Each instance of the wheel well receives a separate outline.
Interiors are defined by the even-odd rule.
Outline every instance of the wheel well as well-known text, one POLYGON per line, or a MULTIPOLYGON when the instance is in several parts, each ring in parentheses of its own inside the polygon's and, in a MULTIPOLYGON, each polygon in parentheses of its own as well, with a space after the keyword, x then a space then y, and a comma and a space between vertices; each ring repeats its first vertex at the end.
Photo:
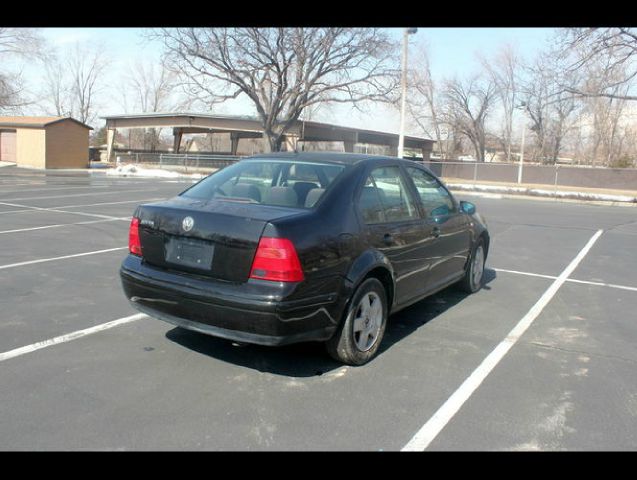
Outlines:
POLYGON ((387 294, 388 308, 390 311, 393 304, 394 296, 394 288, 393 279, 390 272, 385 268, 381 267, 377 267, 367 273, 365 277, 362 281, 368 278, 375 278, 379 280, 383 285, 387 294))
MULTIPOLYGON (((478 237, 478 240, 476 240, 476 244, 479 240, 482 240, 484 245, 484 249, 485 259, 488 254, 489 248, 490 238, 488 233, 485 229, 478 237)), ((473 251, 473 246, 471 246, 471 250, 470 254, 467 258, 464 268, 466 272, 469 265, 472 257, 473 251)))
POLYGON ((488 233, 486 230, 481 233, 479 238, 481 238, 483 240, 485 249, 485 258, 488 253, 489 249, 490 238, 488 233))

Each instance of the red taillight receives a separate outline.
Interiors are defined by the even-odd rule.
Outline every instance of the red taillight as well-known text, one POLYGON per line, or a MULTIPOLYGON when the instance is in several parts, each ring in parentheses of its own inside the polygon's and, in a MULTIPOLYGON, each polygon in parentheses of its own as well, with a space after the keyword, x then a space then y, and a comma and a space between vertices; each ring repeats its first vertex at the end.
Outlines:
POLYGON ((129 235, 129 253, 136 255, 141 256, 142 252, 139 234, 139 218, 133 217, 130 224, 129 235))
POLYGON ((286 282, 295 282, 302 281, 304 277, 296 250, 294 246, 290 240, 282 238, 263 237, 259 242, 252 266, 251 271, 250 278, 256 279, 286 282))

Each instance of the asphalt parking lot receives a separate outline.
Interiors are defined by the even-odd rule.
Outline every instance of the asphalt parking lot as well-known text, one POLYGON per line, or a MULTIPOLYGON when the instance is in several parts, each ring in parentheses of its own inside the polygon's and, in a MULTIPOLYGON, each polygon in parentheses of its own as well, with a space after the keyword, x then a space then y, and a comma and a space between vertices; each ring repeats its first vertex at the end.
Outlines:
POLYGON ((113 179, 103 174, 49 173, 3 167, 0 176, 0 450, 443 450, 637 450, 637 208, 519 199, 495 199, 459 194, 458 198, 472 200, 487 219, 492 237, 485 288, 471 297, 451 288, 392 316, 380 355, 365 367, 344 367, 332 361, 318 344, 305 344, 279 348, 244 346, 186 331, 137 313, 123 296, 117 270, 127 251, 129 217, 138 203, 169 197, 184 189, 190 182, 131 178, 113 179))

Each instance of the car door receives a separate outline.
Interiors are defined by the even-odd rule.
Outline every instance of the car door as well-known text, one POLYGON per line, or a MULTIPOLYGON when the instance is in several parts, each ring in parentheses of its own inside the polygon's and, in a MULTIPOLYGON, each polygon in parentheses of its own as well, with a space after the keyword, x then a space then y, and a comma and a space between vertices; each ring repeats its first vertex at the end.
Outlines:
POLYGON ((425 215, 425 226, 426 234, 437 239, 429 243, 428 262, 431 266, 430 275, 427 281, 428 290, 432 290, 463 275, 466 262, 470 252, 471 237, 467 215, 461 212, 453 197, 439 180, 424 169, 414 166, 404 167, 417 192, 425 215))
POLYGON ((422 293, 423 287, 422 283, 427 270, 422 261, 422 255, 424 228, 423 219, 414 195, 408 185, 407 180, 402 174, 400 167, 394 164, 372 168, 368 172, 365 182, 359 192, 356 204, 364 229, 368 244, 382 252, 390 261, 394 270, 396 282, 395 293, 395 304, 401 304, 422 293))

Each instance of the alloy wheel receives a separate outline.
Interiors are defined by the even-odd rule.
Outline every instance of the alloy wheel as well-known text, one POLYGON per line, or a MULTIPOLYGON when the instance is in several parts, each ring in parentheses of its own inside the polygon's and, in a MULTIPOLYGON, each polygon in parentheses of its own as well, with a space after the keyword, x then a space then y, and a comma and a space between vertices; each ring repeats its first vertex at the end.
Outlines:
POLYGON ((378 339, 383 321, 383 306, 379 295, 374 292, 369 292, 363 296, 356 309, 353 326, 354 339, 357 349, 364 352, 370 350, 374 345, 378 339))
POLYGON ((472 265, 471 279, 475 287, 479 286, 482 280, 484 269, 484 250, 481 244, 476 249, 473 260, 472 265))

